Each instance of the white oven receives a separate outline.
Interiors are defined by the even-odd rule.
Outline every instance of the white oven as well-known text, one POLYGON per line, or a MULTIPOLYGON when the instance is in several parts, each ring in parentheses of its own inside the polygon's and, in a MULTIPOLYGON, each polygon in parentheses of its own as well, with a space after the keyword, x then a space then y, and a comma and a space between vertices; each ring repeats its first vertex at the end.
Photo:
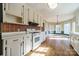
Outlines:
POLYGON ((38 48, 41 43, 40 34, 40 33, 34 33, 33 36, 33 50, 37 48, 37 46, 38 48))

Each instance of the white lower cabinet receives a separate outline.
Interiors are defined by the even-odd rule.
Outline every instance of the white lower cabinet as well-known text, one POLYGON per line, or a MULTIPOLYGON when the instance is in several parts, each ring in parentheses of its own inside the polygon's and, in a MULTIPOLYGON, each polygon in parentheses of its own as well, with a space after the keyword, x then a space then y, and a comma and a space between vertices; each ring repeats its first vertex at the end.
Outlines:
POLYGON ((18 32, 18 34, 16 33, 7 33, 9 34, 6 33, 2 34, 3 44, 3 55, 6 56, 24 56, 25 55, 32 50, 37 48, 41 43, 42 42, 44 41, 43 34, 42 32, 40 35, 40 33, 33 37, 32 38, 32 34, 30 33, 23 32, 23 33, 18 32), (40 36, 41 34, 42 36, 43 37, 40 36))
POLYGON ((20 55, 20 39, 17 37, 13 37, 12 39, 12 43, 10 45, 11 48, 9 49, 11 49, 10 54, 11 52, 11 56, 15 56, 20 55))
POLYGON ((71 45, 72 45, 74 49, 78 54, 79 56, 79 35, 75 33, 74 33, 72 34, 71 35, 71 45))
POLYGON ((15 34, 11 33, 6 34, 8 33, 4 33, 2 37, 3 41, 3 55, 6 56, 24 56, 25 55, 32 50, 32 34, 26 34, 25 32, 21 33, 18 32, 18 34, 14 33, 15 34))
POLYGON ((20 36, 15 36, 11 37, 4 39, 4 55, 7 56, 18 56, 22 55, 21 50, 22 52, 22 46, 21 48, 22 43, 20 42, 21 38, 18 37, 20 36))
POLYGON ((41 32, 40 35, 41 43, 45 40, 44 36, 45 38, 44 33, 44 32, 41 32))
POLYGON ((27 34, 25 35, 24 36, 24 56, 26 54, 32 50, 32 35, 31 34, 27 34))
POLYGON ((2 41, 4 42, 3 50, 3 55, 6 56, 11 56, 11 47, 10 46, 12 42, 8 37, 8 41, 7 39, 2 41))

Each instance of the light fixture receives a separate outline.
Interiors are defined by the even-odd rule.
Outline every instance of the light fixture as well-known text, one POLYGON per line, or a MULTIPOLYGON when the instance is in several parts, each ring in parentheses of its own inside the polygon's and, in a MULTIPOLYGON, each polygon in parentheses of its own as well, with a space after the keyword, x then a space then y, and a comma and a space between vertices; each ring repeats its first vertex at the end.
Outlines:
POLYGON ((51 9, 55 9, 57 7, 57 3, 48 3, 48 4, 51 9))

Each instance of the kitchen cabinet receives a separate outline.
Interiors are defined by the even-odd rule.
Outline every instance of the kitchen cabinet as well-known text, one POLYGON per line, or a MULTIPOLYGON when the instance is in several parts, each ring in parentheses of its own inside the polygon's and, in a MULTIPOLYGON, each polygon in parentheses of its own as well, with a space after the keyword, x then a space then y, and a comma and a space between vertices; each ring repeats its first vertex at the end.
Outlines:
POLYGON ((40 27, 40 21, 41 23, 40 18, 40 16, 38 12, 37 18, 38 16, 37 21, 37 22, 39 25, 40 27))
POLYGON ((27 13, 29 13, 28 6, 26 5, 24 5, 24 15, 23 20, 24 18, 24 24, 28 25, 29 18, 29 14, 27 13))
POLYGON ((19 56, 20 54, 20 47, 19 42, 19 38, 15 37, 11 37, 9 38, 3 39, 4 43, 4 55, 7 56, 19 56), (18 43, 18 44, 17 45, 17 43, 18 43))
POLYGON ((40 22, 40 26, 43 27, 43 19, 41 17, 40 22))
POLYGON ((14 33, 10 32, 12 33, 7 33, 9 34, 6 33, 2 34, 3 44, 3 55, 6 56, 20 56, 24 55, 24 37, 25 33, 24 32, 22 33, 19 32, 18 34, 14 33))
POLYGON ((4 11, 8 14, 19 17, 23 17, 23 4, 17 3, 19 4, 15 3, 4 3, 4 11))
POLYGON ((24 54, 24 47, 25 49, 24 44, 24 35, 26 34, 21 34, 23 35, 19 35, 19 37, 18 37, 20 41, 20 45, 19 43, 20 49, 20 56, 23 56, 24 54))
POLYGON ((6 56, 11 56, 11 47, 10 46, 12 42, 9 37, 8 39, 7 37, 7 39, 4 40, 3 38, 3 55, 6 56))
POLYGON ((34 22, 37 23, 37 12, 34 12, 34 22))
POLYGON ((70 35, 71 39, 71 44, 75 51, 79 54, 79 34, 77 33, 73 33, 70 35))
POLYGON ((27 6, 26 8, 27 10, 27 17, 28 21, 33 22, 34 22, 34 13, 35 15, 33 8, 27 6))
POLYGON ((28 52, 32 50, 32 36, 29 32, 28 34, 24 35, 24 55, 28 53, 28 52))
POLYGON ((33 20, 34 16, 34 13, 33 8, 30 8, 29 6, 29 21, 34 22, 34 18, 33 20))
POLYGON ((11 39, 12 43, 11 42, 10 47, 11 51, 10 49, 10 55, 13 56, 19 56, 20 54, 20 39, 18 37, 14 37, 11 39), (15 39, 14 40, 14 38, 15 38, 15 39), (12 44, 12 45, 11 46, 11 44, 12 44))

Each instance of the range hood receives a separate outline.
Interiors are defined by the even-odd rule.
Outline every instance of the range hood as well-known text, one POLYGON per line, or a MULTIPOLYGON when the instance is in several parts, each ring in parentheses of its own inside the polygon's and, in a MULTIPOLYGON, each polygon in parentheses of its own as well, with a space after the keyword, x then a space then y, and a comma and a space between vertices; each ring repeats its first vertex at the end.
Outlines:
POLYGON ((29 21, 28 24, 31 26, 38 26, 40 24, 33 22, 29 21))

